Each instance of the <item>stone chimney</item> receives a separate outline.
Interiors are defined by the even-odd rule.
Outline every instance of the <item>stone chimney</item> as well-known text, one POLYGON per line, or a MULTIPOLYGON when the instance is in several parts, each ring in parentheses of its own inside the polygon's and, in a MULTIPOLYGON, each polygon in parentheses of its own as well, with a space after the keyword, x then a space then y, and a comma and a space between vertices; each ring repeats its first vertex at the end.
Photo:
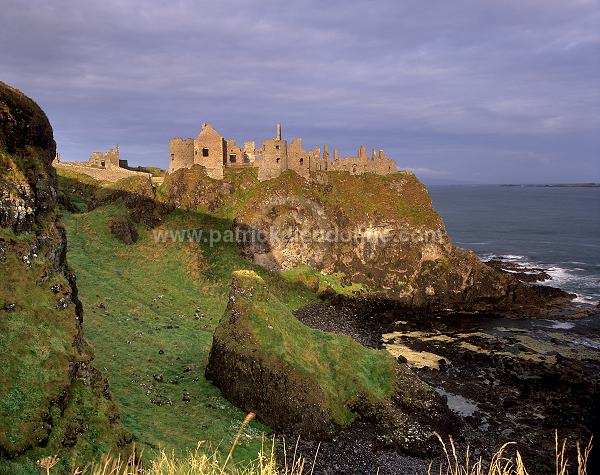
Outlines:
POLYGON ((329 161, 331 157, 330 156, 327 144, 324 144, 323 159, 329 161))
POLYGON ((281 125, 282 124, 278 123, 276 125, 276 140, 281 140, 281 125))
POLYGON ((334 148, 334 161, 339 161, 339 153, 337 149, 338 148, 334 148))
POLYGON ((367 154, 365 145, 361 145, 358 152, 358 158, 363 159, 367 159, 367 154))
POLYGON ((376 149, 374 148, 372 148, 372 153, 371 158, 372 160, 376 158, 377 156, 376 149))

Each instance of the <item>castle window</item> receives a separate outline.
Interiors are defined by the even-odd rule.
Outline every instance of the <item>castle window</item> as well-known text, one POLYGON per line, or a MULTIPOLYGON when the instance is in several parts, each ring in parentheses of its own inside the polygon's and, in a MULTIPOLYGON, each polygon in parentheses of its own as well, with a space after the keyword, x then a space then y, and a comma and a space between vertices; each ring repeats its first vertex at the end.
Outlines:
POLYGON ((175 156, 175 155, 176 154, 172 153, 170 154, 171 160, 174 160, 175 156))
POLYGON ((235 163, 237 158, 236 154, 230 154, 229 158, 230 163, 235 163))
POLYGON ((105 166, 105 162, 103 159, 100 163, 100 166, 104 168, 105 166))
POLYGON ((207 148, 203 148, 202 151, 202 156, 204 157, 208 157, 209 155, 209 149, 207 148))
POLYGON ((277 145, 274 147, 278 150, 281 148, 279 147, 281 146, 277 145))
POLYGON ((276 163, 279 163, 280 161, 280 157, 277 157, 276 159, 276 163))
POLYGON ((299 162, 301 166, 302 164, 303 166, 304 160, 304 158, 300 158, 299 162))

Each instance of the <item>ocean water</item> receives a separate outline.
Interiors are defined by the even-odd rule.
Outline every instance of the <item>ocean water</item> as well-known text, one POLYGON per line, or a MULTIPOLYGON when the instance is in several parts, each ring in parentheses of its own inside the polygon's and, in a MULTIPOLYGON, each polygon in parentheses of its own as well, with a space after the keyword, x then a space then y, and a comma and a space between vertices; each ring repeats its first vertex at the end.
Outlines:
POLYGON ((577 294, 577 302, 594 303, 600 301, 600 188, 570 188, 481 185, 457 185, 453 186, 433 186, 429 187, 434 206, 444 219, 447 231, 454 243, 462 248, 472 250, 482 258, 501 256, 508 261, 545 269, 552 279, 542 282, 577 294))

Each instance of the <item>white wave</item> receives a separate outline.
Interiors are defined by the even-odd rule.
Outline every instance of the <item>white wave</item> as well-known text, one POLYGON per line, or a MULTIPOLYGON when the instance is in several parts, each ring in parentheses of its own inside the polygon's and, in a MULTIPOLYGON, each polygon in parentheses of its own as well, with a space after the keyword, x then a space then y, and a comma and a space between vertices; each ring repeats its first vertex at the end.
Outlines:
POLYGON ((560 321, 546 320, 552 324, 548 328, 555 329, 560 329, 567 330, 572 329, 575 325, 575 323, 568 321, 560 321))
POLYGON ((508 254, 504 254, 506 255, 499 256, 506 260, 519 261, 527 258, 525 257, 527 256, 508 254))
POLYGON ((600 296, 586 295, 580 294, 576 294, 577 296, 574 300, 574 302, 588 304, 597 304, 600 300, 600 296))

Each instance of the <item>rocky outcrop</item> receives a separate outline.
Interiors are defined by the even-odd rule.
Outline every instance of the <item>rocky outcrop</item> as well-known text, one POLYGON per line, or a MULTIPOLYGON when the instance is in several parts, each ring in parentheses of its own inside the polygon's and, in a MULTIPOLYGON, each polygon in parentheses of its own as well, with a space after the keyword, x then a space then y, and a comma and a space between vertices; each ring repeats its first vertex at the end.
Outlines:
POLYGON ((305 327, 265 286, 265 282, 252 271, 237 271, 233 275, 228 307, 215 333, 206 371, 207 378, 220 388, 226 399, 248 411, 254 411, 260 419, 279 431, 290 431, 308 438, 330 438, 341 429, 359 421, 373 423, 380 444, 419 454, 429 453, 435 446, 432 440, 433 430, 447 432, 453 419, 442 398, 430 387, 422 382, 403 364, 399 364, 385 351, 365 348, 347 336, 325 333, 305 327))
POLYGON ((118 439, 122 444, 127 438, 120 428, 118 411, 111 400, 106 381, 92 365, 93 354, 82 335, 83 310, 77 296, 76 278, 69 270, 66 258, 66 236, 56 211, 56 179, 51 163, 55 155, 55 145, 51 127, 45 114, 33 101, 15 89, 0 82, 0 275, 0 340, 2 348, 0 367, 0 457, 11 458, 33 448, 54 454, 63 449, 71 449, 74 462, 83 451, 111 448, 118 439), (92 448, 92 441, 99 445, 92 448))
POLYGON ((308 182, 294 174, 286 174, 268 182, 238 209, 234 225, 241 235, 252 236, 239 242, 242 252, 256 263, 273 270, 288 269, 305 263, 326 273, 343 272, 349 280, 363 284, 371 290, 370 294, 384 296, 413 310, 487 312, 512 315, 545 313, 571 300, 573 296, 553 288, 527 285, 516 278, 482 263, 474 253, 460 249, 451 243, 441 218, 435 211, 425 186, 411 173, 402 172, 385 177, 373 175, 355 176, 343 173, 325 173, 308 182))
POLYGON ((342 272, 348 281, 363 284, 369 291, 362 296, 390 299, 412 312, 483 312, 514 316, 545 315, 563 307, 575 297, 555 288, 529 285, 516 276, 485 264, 473 253, 454 246, 448 236, 442 219, 434 209, 426 188, 411 172, 400 172, 386 176, 372 174, 354 175, 342 172, 313 172, 308 180, 290 170, 271 180, 259 182, 250 170, 226 170, 223 180, 212 180, 201 166, 195 166, 169 175, 157 193, 159 200, 172 206, 212 213, 222 218, 233 219, 233 226, 241 252, 255 263, 272 270, 284 270, 306 265, 325 273, 342 272))

